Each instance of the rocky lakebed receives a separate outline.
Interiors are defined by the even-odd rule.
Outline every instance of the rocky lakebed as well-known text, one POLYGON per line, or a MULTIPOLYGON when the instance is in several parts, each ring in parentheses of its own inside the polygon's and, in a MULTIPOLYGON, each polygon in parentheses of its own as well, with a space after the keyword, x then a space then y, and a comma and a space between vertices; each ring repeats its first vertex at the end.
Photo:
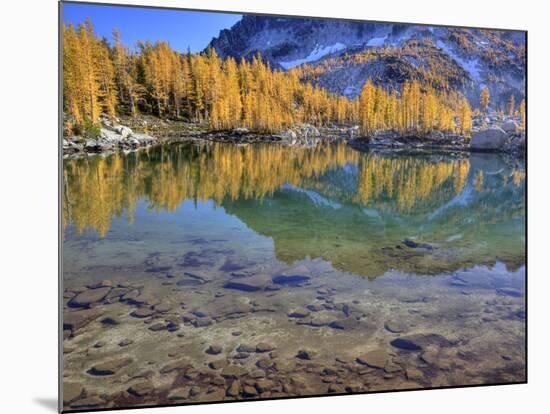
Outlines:
POLYGON ((65 282, 63 324, 64 332, 64 406, 68 409, 83 409, 313 395, 424 388, 523 381, 525 377, 523 332, 525 320, 524 294, 520 283, 511 276, 502 283, 503 268, 479 268, 427 280, 396 272, 373 284, 336 271, 320 260, 277 268, 228 260, 223 252, 196 251, 188 253, 174 264, 167 258, 152 256, 130 275, 81 285, 70 280, 65 282), (218 265, 217 271, 200 269, 218 265))

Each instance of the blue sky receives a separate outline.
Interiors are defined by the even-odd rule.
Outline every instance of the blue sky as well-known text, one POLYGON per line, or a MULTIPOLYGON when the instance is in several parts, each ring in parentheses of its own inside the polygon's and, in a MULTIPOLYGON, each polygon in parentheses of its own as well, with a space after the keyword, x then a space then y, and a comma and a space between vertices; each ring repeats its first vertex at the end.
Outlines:
POLYGON ((87 17, 91 18, 95 33, 112 41, 112 29, 116 28, 121 31, 123 44, 133 48, 138 40, 149 40, 153 42, 157 40, 168 41, 173 48, 180 51, 186 51, 189 46, 192 52, 202 51, 212 38, 218 35, 220 30, 230 27, 240 19, 241 15, 236 14, 197 12, 192 11, 111 6, 88 4, 77 4, 65 3, 63 9, 63 17, 65 22, 77 25, 85 21, 87 17))

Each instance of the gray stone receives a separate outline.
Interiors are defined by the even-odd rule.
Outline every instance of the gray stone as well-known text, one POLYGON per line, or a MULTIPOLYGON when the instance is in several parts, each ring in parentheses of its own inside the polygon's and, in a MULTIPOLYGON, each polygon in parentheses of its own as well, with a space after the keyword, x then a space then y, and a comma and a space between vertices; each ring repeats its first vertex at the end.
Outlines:
POLYGON ((75 331, 87 325, 93 321, 97 319, 103 315, 102 311, 95 309, 87 309, 83 310, 69 312, 65 312, 63 316, 63 330, 70 330, 74 334, 75 331))
POLYGON ((148 329, 154 332, 158 332, 160 331, 167 330, 167 326, 163 323, 159 323, 156 323, 150 326, 149 327, 148 329))
POLYGON ((223 349, 222 346, 215 344, 211 344, 206 351, 208 353, 212 355, 216 355, 221 353, 223 349))
POLYGON ((288 314, 289 317, 294 318, 303 318, 307 317, 310 313, 306 308, 294 308, 296 309, 292 309, 288 314))
POLYGON ((250 292, 265 290, 271 283, 271 276, 266 274, 260 274, 252 276, 235 278, 232 279, 224 285, 224 288, 250 292))
POLYGON ((68 305, 72 307, 87 307, 95 303, 102 301, 107 295, 111 289, 110 287, 102 287, 95 289, 89 289, 85 291, 78 294, 69 301, 68 305))
POLYGON ((489 151, 493 150, 501 150, 505 146, 508 136, 505 131, 500 128, 496 127, 474 133, 471 140, 470 147, 477 150, 485 150, 489 151))
POLYGON ((237 352, 242 353, 252 353, 256 352, 256 346, 245 344, 240 344, 236 349, 237 352))
POLYGON ((296 356, 296 358, 304 360, 309 360, 313 359, 316 355, 317 354, 315 351, 307 350, 299 350, 296 356))
POLYGON ((118 134, 124 139, 133 134, 133 132, 129 127, 121 125, 116 125, 118 126, 114 126, 114 129, 117 134, 118 134))
POLYGON ((432 130, 429 134, 429 136, 428 136, 431 140, 440 141, 445 139, 445 135, 442 131, 436 130, 432 130))
POLYGON ((122 368, 132 363, 133 362, 132 358, 126 357, 116 359, 94 365, 88 372, 89 374, 97 376, 101 376, 112 375, 122 368))
POLYGON ((519 131, 520 127, 518 123, 516 121, 512 120, 509 120, 504 123, 503 123, 501 127, 503 131, 504 131, 507 133, 514 133, 518 131, 519 131))
POLYGON ((405 325, 397 321, 388 321, 384 324, 384 328, 388 331, 392 333, 401 333, 405 331, 406 329, 405 325))

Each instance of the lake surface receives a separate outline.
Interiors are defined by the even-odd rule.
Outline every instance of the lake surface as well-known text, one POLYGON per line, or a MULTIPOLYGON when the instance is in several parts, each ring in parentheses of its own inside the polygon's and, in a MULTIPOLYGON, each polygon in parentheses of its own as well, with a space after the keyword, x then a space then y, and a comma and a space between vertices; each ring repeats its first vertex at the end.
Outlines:
POLYGON ((414 151, 357 151, 344 143, 322 144, 313 148, 291 148, 278 145, 176 144, 125 154, 64 160, 64 345, 65 406, 72 409, 163 404, 356 392, 525 381, 525 164, 494 154, 441 153, 414 151))

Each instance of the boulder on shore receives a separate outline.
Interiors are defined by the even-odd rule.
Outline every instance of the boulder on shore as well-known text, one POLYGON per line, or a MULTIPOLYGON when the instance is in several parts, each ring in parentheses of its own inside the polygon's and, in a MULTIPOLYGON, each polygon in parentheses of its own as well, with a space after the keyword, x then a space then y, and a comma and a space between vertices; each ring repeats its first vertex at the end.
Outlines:
POLYGON ((429 134, 429 138, 432 140, 439 141, 443 140, 446 138, 444 133, 442 131, 436 130, 432 130, 429 134))
POLYGON ((507 133, 513 133, 518 132, 520 128, 518 123, 516 121, 512 120, 509 120, 502 124, 502 130, 506 132, 507 133))
POLYGON ((474 133, 470 145, 471 149, 485 151, 496 151, 504 149, 508 138, 508 136, 504 130, 500 128, 496 127, 474 133))

